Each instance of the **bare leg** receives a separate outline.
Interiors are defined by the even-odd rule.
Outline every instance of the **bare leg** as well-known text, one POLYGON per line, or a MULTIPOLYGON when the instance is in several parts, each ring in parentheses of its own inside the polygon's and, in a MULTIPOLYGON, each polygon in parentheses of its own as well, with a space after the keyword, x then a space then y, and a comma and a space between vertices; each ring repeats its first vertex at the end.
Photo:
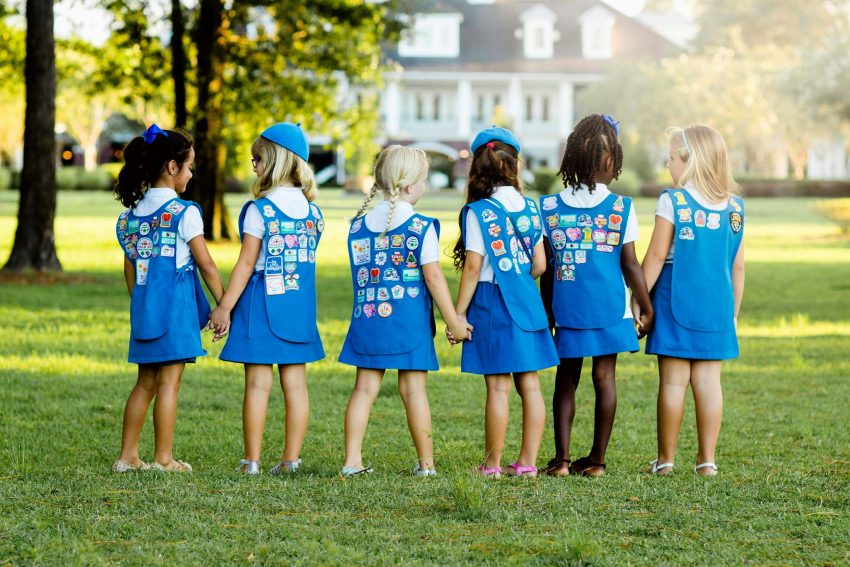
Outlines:
POLYGON ((127 400, 124 413, 122 433, 122 446, 119 460, 138 467, 141 463, 138 447, 140 435, 144 424, 148 408, 156 393, 157 387, 155 366, 139 364, 138 369, 138 376, 137 381, 127 400))
POLYGON ((562 359, 557 369, 552 405, 553 409, 554 427, 555 460, 570 459, 570 446, 571 434, 575 413, 575 393, 580 380, 583 358, 573 358, 571 359, 562 359))
POLYGON ((306 435, 309 416, 309 400, 306 371, 306 364, 293 364, 289 365, 279 365, 280 381, 284 395, 286 408, 285 423, 285 445, 281 461, 297 461, 306 435))
POLYGON ((362 444, 365 434, 371 408, 380 390, 381 383, 385 370, 363 368, 357 367, 356 383, 348 404, 345 417, 345 456, 344 467, 363 468, 362 457, 362 444))
MULTIPOLYGON (((721 427, 723 400, 721 384, 721 361, 717 360, 692 361, 690 382, 694 398, 698 437, 698 447, 697 464, 709 462, 715 462, 715 451, 721 427)), ((707 468, 697 471, 706 474, 712 474, 714 469, 707 468)))
POLYGON ((691 364, 689 360, 663 356, 658 356, 660 381, 657 405, 658 449, 658 463, 673 463, 675 456, 676 446, 684 411, 684 403, 691 372, 691 364))
POLYGON ((485 409, 485 467, 490 468, 500 466, 501 458, 504 447, 508 423, 509 409, 509 397, 512 386, 511 374, 484 375, 487 388, 487 395, 485 409))
POLYGON ((268 401, 273 378, 273 365, 245 364, 245 391, 243 401, 243 410, 242 414, 243 422, 244 460, 255 461, 260 461, 263 434, 267 413, 268 401))
POLYGON ((537 372, 515 373, 515 387, 522 400, 523 416, 522 422, 523 428, 521 448, 517 463, 526 466, 536 466, 537 458, 545 427, 545 406, 542 396, 537 372))
POLYGON ((399 392, 405 406, 407 416, 408 426, 416 449, 420 467, 424 469, 434 469, 432 429, 431 416, 426 387, 427 371, 400 371, 398 380, 399 392))
POLYGON ((615 419, 617 400, 615 374, 617 354, 593 357, 593 369, 592 374, 595 396, 594 432, 593 445, 588 457, 591 462, 598 463, 605 463, 605 456, 615 419))
POLYGON ((178 393, 182 374, 185 364, 181 363, 158 367, 156 375, 157 391, 154 402, 153 415, 155 438, 155 462, 166 467, 173 463, 173 436, 176 419, 178 393))

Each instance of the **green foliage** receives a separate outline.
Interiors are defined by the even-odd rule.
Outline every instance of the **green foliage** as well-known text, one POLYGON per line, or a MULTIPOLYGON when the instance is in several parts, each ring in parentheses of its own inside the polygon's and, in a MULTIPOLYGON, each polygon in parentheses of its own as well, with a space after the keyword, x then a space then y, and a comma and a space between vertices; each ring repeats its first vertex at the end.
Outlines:
POLYGON ((610 190, 615 193, 631 196, 638 196, 642 185, 643 181, 635 171, 631 169, 624 168, 621 172, 617 180, 613 181, 610 186, 610 190))
POLYGON ((550 168, 540 167, 533 171, 534 179, 531 185, 531 189, 541 195, 560 191, 562 188, 561 179, 558 171, 550 168))
POLYGON ((109 168, 99 167, 93 170, 87 171, 85 168, 76 166, 63 167, 57 168, 57 188, 60 190, 74 190, 87 191, 91 190, 102 191, 112 191, 116 177, 112 172, 115 168, 109 168))
POLYGON ((850 235, 850 198, 844 198, 840 199, 832 199, 819 201, 815 203, 816 209, 825 217, 838 226, 843 234, 850 235))
POLYGON ((10 188, 11 184, 12 177, 12 173, 9 168, 4 167, 0 167, 0 190, 6 190, 10 188))

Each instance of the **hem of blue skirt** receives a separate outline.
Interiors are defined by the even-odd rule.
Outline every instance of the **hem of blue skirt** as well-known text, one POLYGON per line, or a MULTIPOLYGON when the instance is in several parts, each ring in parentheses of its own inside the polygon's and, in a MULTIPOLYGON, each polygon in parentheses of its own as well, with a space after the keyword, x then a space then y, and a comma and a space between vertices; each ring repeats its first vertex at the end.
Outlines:
POLYGON ((472 374, 483 375, 509 374, 531 372, 537 372, 557 366, 559 363, 559 359, 549 364, 543 363, 539 365, 531 365, 534 367, 514 367, 506 369, 504 368, 490 368, 481 366, 477 367, 472 367, 469 365, 461 365, 461 372, 472 374))
POLYGON ((291 364, 303 364, 315 362, 323 359, 327 356, 323 352, 321 356, 297 357, 288 358, 284 357, 272 358, 244 357, 228 356, 220 355, 219 359, 223 361, 242 364, 286 365, 291 364))
POLYGON ((148 358, 128 357, 128 362, 136 364, 152 364, 163 365, 183 363, 195 363, 198 357, 202 357, 207 355, 206 351, 193 356, 178 356, 158 357, 148 358))
POLYGON ((636 353, 641 351, 638 345, 638 348, 633 349, 629 348, 607 351, 609 350, 601 351, 584 351, 580 354, 576 353, 565 353, 558 349, 558 355, 560 359, 570 359, 579 358, 596 357, 614 355, 624 353, 636 353))
MULTIPOLYGON (((439 363, 424 363, 414 367, 410 365, 399 365, 390 360, 385 363, 376 362, 372 360, 358 360, 355 352, 353 357, 350 353, 341 353, 338 362, 354 367, 381 370, 419 371, 431 372, 439 370, 439 363)), ((396 355, 387 355, 391 357, 396 355)))
POLYGON ((739 357, 739 352, 710 353, 687 351, 676 351, 672 350, 647 348, 645 354, 649 355, 664 356, 676 358, 695 360, 725 360, 734 359, 739 357))

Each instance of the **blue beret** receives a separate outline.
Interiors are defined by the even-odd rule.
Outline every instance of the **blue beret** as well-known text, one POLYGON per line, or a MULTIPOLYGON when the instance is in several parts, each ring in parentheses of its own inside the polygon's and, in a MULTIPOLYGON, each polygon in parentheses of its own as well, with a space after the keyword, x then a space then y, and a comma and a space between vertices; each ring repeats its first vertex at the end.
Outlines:
POLYGON ((475 153, 480 146, 492 141, 499 141, 514 148, 518 153, 522 150, 519 141, 511 131, 494 125, 493 127, 482 130, 476 135, 471 145, 472 152, 475 153))
POLYGON ((306 135, 300 126, 300 123, 294 124, 287 122, 283 122, 271 126, 261 132, 260 136, 292 152, 305 161, 307 161, 309 156, 309 143, 306 135))

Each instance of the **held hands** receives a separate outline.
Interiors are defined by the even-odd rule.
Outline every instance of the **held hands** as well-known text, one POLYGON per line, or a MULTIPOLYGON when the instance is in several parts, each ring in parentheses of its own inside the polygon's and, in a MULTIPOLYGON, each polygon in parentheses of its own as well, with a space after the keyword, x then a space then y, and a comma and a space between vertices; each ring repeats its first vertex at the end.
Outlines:
POLYGON ((636 298, 632 295, 631 302, 631 308, 636 331, 639 339, 645 337, 652 327, 654 323, 654 312, 651 306, 648 311, 642 311, 636 298))
POLYGON ((231 322, 231 311, 220 306, 213 310, 206 328, 215 332, 212 342, 216 342, 228 334, 231 322))
POLYGON ((452 346, 464 341, 472 339, 473 326, 467 322, 465 315, 458 315, 455 321, 448 323, 445 330, 447 339, 452 346))

